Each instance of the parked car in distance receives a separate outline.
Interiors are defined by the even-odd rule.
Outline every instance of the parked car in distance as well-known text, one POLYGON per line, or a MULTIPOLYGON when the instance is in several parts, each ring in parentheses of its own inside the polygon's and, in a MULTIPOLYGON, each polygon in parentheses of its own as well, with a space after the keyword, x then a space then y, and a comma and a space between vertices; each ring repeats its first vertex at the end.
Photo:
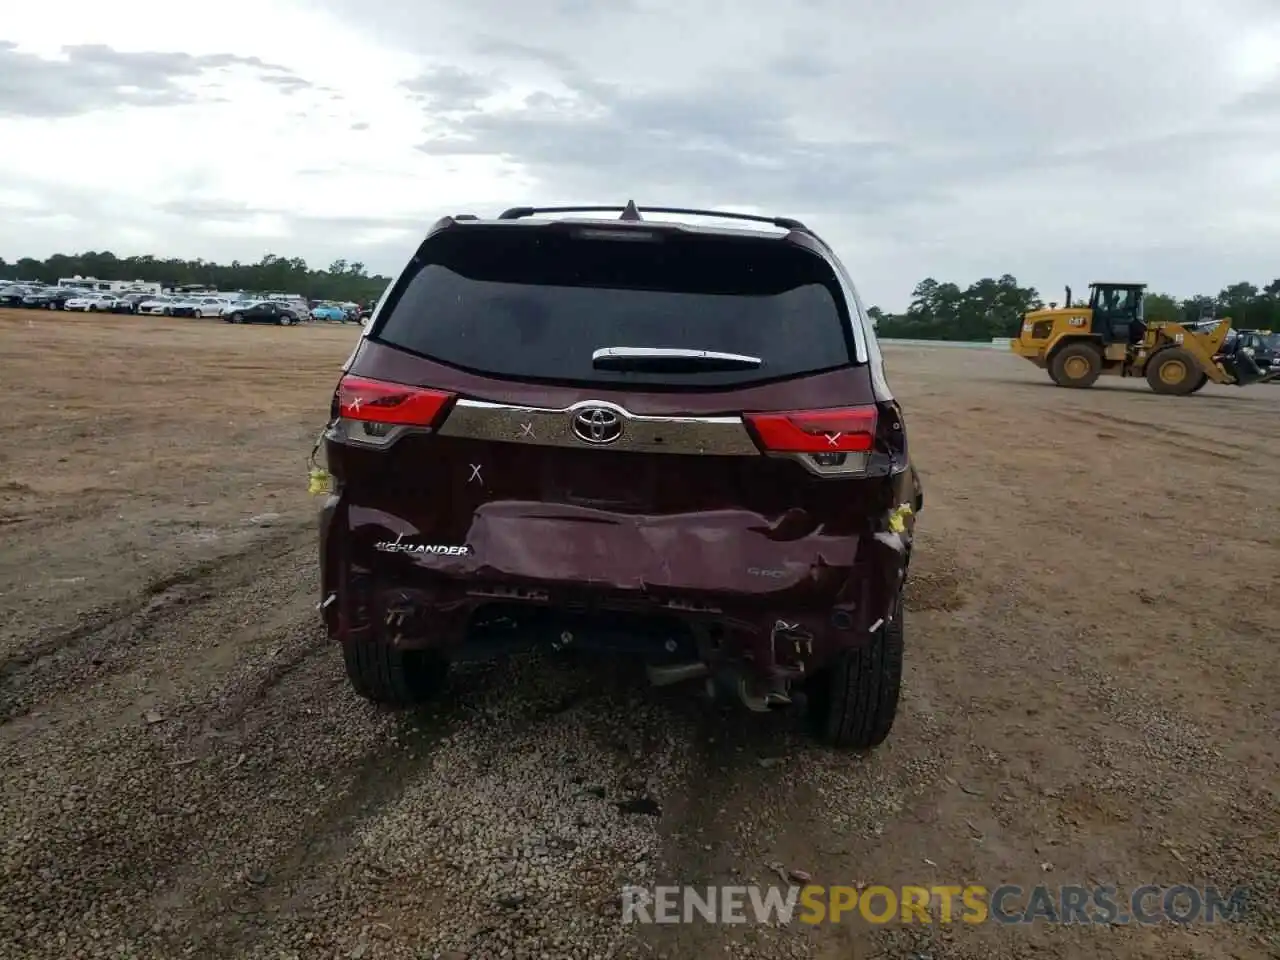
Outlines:
POLYGON ((1240 335, 1242 348, 1254 350, 1255 359, 1262 365, 1273 366, 1280 361, 1280 334, 1275 333, 1268 330, 1241 330, 1240 335))
POLYGON ((181 300, 170 304, 170 312, 172 316, 203 318, 221 316, 224 308, 228 305, 229 301, 221 298, 209 297, 194 297, 181 300))
POLYGON ((231 301, 224 297, 207 297, 200 300, 198 316, 202 318, 213 318, 220 317, 224 309, 230 305, 231 301))
POLYGON ((316 320, 344 322, 348 319, 346 311, 338 305, 325 302, 312 307, 310 311, 311 319, 316 320))
POLYGON ((42 289, 30 292, 23 300, 23 306, 28 308, 53 309, 57 310, 64 309, 67 302, 73 298, 82 295, 82 291, 56 287, 47 287, 42 289))
POLYGON ((294 311, 275 301, 260 301, 248 306, 234 306, 223 314, 224 321, 231 323, 269 323, 286 326, 299 322, 299 317, 294 311))
POLYGON ((135 314, 140 303, 151 298, 152 294, 131 293, 127 293, 119 296, 112 308, 112 312, 128 314, 135 314))
POLYGON ((904 412, 890 389, 873 327, 844 266, 827 243, 799 221, 717 211, 639 210, 629 203, 619 219, 552 219, 556 211, 516 207, 495 220, 444 218, 426 234, 347 360, 333 394, 324 441, 332 487, 319 521, 320 617, 341 648, 350 684, 366 700, 404 708, 447 690, 450 663, 489 658, 521 644, 637 656, 653 685, 692 681, 760 713, 805 701, 811 731, 830 745, 868 750, 886 740, 898 709, 905 641, 903 596, 923 492, 909 453, 904 412), (664 222, 663 214, 700 215, 713 226, 664 222))
POLYGON ((119 298, 108 294, 88 294, 74 297, 66 300, 64 308, 69 311, 94 312, 108 312, 112 311, 119 298))
POLYGON ((168 296, 154 296, 143 299, 137 306, 137 313, 145 315, 169 315, 169 307, 180 298, 168 296))
POLYGON ((1227 337, 1232 341, 1229 345, 1224 343, 1224 347, 1241 354, 1251 357, 1254 364, 1262 370, 1274 376, 1280 372, 1280 335, 1269 330, 1247 330, 1233 331, 1234 337, 1227 337))
POLYGON ((21 307, 25 297, 34 292, 31 287, 16 285, 8 285, 0 289, 0 306, 15 307, 21 307))
POLYGON ((221 309, 219 316, 226 318, 229 314, 233 312, 246 310, 264 301, 258 298, 246 297, 228 301, 221 309))
POLYGON ((297 322, 306 321, 312 319, 311 309, 308 303, 303 300, 272 300, 291 314, 297 322))

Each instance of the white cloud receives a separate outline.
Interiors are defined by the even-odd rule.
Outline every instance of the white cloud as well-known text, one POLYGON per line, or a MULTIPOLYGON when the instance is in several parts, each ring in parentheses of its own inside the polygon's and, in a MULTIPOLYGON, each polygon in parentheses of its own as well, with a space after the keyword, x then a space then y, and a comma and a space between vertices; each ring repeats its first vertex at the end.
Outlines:
POLYGON ((487 213, 516 203, 625 202, 732 207, 799 217, 822 231, 842 252, 869 299, 896 308, 925 274, 962 282, 1007 271, 1046 290, 1121 273, 1185 295, 1280 272, 1280 13, 1264 0, 1221 0, 1217 5, 1055 0, 899 0, 796 0, 792 3, 556 0, 447 2, 431 0, 229 0, 181 15, 154 0, 121 0, 109 5, 57 0, 5 11, 5 36, 18 47, 0 50, 0 201, 0 257, 87 249, 242 261, 270 252, 317 261, 359 257, 376 269, 394 271, 413 237, 440 214, 464 211, 487 213))

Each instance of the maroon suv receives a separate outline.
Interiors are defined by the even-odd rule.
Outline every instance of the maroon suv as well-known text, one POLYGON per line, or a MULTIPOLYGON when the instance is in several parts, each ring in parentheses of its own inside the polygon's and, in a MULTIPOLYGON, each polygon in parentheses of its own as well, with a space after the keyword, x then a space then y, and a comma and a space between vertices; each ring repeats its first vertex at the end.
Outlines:
POLYGON ((628 205, 624 208, 516 208, 490 220, 459 216, 438 221, 378 305, 335 391, 325 445, 333 485, 321 520, 322 612, 357 692, 378 703, 405 707, 441 691, 451 662, 487 657, 530 644, 601 649, 640 658, 655 685, 695 679, 757 711, 785 706, 802 694, 816 734, 829 743, 867 749, 887 738, 898 704, 904 642, 902 596, 922 489, 909 457, 904 417, 886 382, 872 326, 845 270, 827 243, 793 219, 628 205), (733 221, 732 228, 653 220, 663 214, 733 221))

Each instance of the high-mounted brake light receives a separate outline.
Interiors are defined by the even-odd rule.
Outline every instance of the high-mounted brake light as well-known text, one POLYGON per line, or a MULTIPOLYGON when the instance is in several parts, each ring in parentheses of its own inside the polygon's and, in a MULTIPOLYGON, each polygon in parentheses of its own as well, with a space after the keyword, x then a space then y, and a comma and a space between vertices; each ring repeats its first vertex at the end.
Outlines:
POLYGON ((447 392, 347 375, 343 377, 337 388, 336 403, 338 417, 348 420, 391 426, 435 427, 453 396, 447 392))
POLYGON ((809 454, 868 453, 873 449, 877 420, 877 408, 873 405, 848 408, 750 414, 744 416, 753 429, 761 445, 767 452, 809 454))
POLYGON ((631 228, 613 229, 591 228, 578 229, 573 235, 577 238, 617 241, 642 242, 657 242, 663 239, 662 235, 654 231, 631 228))

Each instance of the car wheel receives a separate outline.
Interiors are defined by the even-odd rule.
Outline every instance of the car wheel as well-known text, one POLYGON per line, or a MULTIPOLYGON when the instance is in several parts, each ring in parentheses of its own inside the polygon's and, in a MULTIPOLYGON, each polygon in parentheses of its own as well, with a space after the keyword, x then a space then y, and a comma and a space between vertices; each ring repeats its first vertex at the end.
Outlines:
POLYGON ((895 719, 900 695, 905 634, 902 596, 900 592, 894 604, 892 617, 861 646, 841 653, 833 664, 816 674, 808 683, 810 725, 817 738, 832 746, 862 750, 878 747, 887 738, 895 719))
POLYGON ((382 706, 394 708, 408 708, 436 698, 447 687, 448 663, 434 651, 398 649, 372 638, 346 639, 343 644, 344 665, 352 687, 360 697, 382 706))
POLYGON ((289 326, 292 322, 292 318, 286 315, 279 315, 277 323, 282 326, 289 326))

